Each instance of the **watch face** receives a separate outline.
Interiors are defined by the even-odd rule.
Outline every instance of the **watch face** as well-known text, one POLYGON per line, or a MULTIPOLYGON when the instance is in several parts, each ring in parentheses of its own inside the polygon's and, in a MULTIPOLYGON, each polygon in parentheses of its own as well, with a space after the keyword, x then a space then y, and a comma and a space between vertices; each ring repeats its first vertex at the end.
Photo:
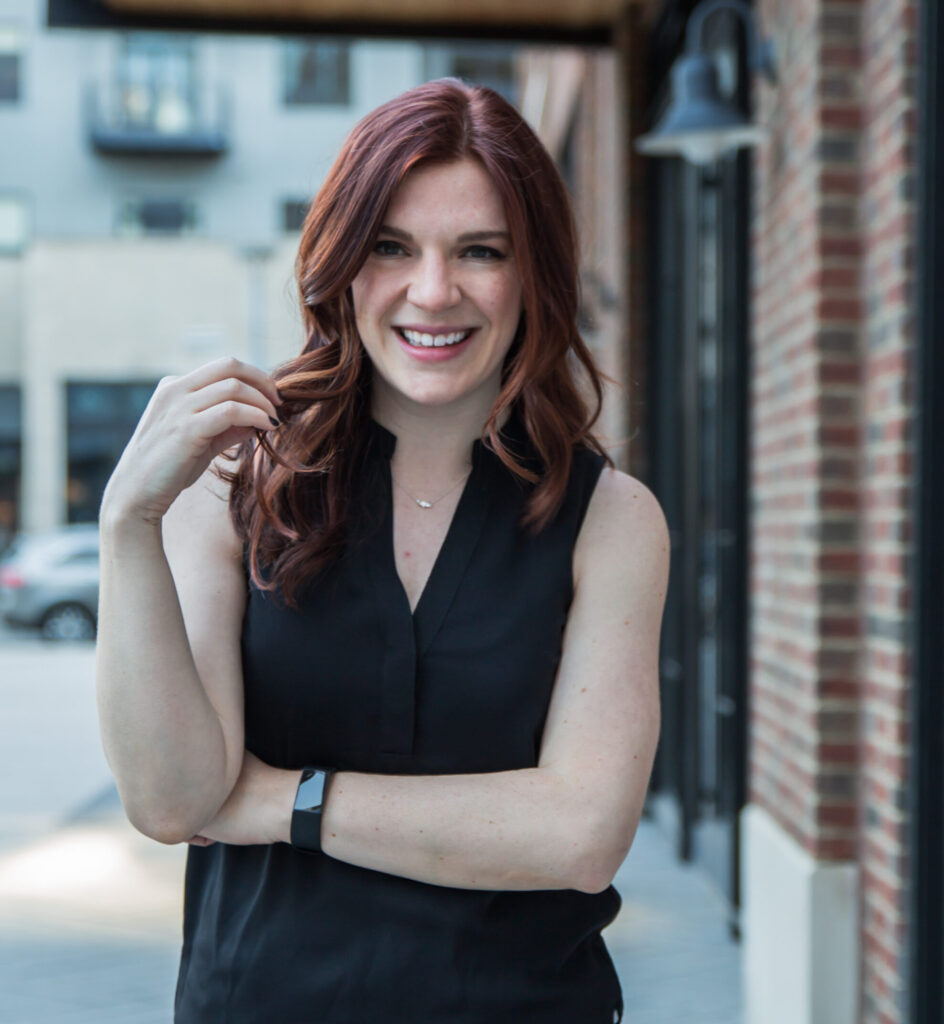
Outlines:
POLYGON ((308 811, 315 812, 320 811, 322 804, 326 774, 324 770, 305 768, 302 774, 302 778, 297 791, 294 809, 298 811, 308 811))

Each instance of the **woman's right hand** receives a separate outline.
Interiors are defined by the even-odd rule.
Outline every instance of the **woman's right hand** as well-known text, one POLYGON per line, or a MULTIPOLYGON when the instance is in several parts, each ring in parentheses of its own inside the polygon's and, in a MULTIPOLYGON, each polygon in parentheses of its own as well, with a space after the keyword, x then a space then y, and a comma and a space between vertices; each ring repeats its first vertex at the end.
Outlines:
POLYGON ((278 405, 282 403, 275 382, 266 372, 232 357, 225 357, 200 367, 187 375, 162 379, 151 398, 106 487, 102 505, 102 520, 107 512, 157 525, 180 493, 199 479, 216 455, 252 436, 257 430, 270 431, 279 425, 278 405))

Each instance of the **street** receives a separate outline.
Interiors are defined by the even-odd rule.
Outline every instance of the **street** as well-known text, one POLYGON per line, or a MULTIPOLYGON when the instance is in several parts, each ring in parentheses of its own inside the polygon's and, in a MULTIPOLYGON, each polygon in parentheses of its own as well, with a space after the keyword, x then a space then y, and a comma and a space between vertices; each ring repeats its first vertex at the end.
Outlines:
POLYGON ((169 1020, 179 944, 182 873, 185 849, 159 846, 140 835, 123 819, 99 739, 94 692, 94 647, 89 643, 47 644, 30 631, 0 628, 0 993, 0 1022, 7 1024, 50 1024, 57 1022, 163 1024, 169 1020))
POLYGON ((0 634, 0 846, 44 833, 106 789, 111 778, 99 743, 94 695, 93 645, 89 644, 45 644, 30 632, 5 629, 0 634))

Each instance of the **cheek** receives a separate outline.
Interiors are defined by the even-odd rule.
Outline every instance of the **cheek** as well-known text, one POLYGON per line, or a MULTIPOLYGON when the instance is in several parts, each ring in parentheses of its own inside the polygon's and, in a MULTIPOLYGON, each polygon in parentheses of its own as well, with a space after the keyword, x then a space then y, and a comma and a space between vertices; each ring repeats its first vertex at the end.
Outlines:
POLYGON ((351 297, 356 318, 359 322, 367 309, 368 305, 369 285, 368 276, 363 270, 351 283, 351 297))
POLYGON ((517 282, 501 281, 494 284, 482 298, 482 302, 487 305, 491 319, 505 321, 513 320, 516 324, 522 311, 522 299, 520 286, 517 282))
POLYGON ((351 283, 351 293, 356 319, 360 322, 375 320, 381 316, 391 303, 395 290, 394 283, 389 274, 378 273, 365 266, 351 283))

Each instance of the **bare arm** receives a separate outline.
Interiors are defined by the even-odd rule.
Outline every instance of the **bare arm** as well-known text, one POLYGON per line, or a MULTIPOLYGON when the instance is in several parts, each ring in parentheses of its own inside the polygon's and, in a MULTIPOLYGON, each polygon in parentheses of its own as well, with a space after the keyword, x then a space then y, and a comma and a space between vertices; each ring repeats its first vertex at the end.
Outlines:
MULTIPOLYGON (((657 657, 669 559, 668 531, 658 502, 642 484, 620 473, 605 471, 594 495, 575 551, 576 587, 564 638, 563 651, 537 768, 497 773, 416 777, 337 773, 327 800, 321 836, 325 853, 348 863, 444 886, 490 889, 574 888, 592 892, 606 888, 630 846, 637 826, 652 767, 659 730, 657 657)), ((247 756, 243 777, 219 819, 203 835, 230 842, 287 841, 297 772, 276 771, 247 756), (239 831, 248 818, 266 823, 253 834, 239 831)))
MULTIPOLYGON (((96 676, 103 745, 129 818, 141 831, 164 842, 184 841, 215 815, 237 779, 242 761, 243 735, 238 633, 246 591, 238 544, 229 521, 225 488, 205 470, 219 450, 269 422, 271 403, 255 386, 232 400, 223 396, 250 386, 225 374, 248 373, 223 362, 163 384, 147 409, 106 490, 101 512, 101 577, 96 676)), ((261 371, 253 371, 261 388, 268 379, 261 371)))

